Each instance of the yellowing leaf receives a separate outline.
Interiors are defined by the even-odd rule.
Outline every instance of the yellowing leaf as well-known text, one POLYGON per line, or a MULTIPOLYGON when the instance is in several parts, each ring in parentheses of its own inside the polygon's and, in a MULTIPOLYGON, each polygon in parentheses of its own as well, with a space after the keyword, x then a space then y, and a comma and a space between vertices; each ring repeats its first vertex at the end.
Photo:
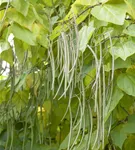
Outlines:
POLYGON ((29 29, 30 30, 32 26, 32 25, 36 19, 32 9, 30 6, 28 13, 28 15, 26 16, 22 15, 21 13, 16 11, 16 10, 12 8, 8 10, 7 15, 7 16, 10 20, 14 21, 22 26, 24 26, 24 27, 29 29))
POLYGON ((16 8, 16 10, 20 12, 22 15, 26 16, 28 12, 29 6, 29 2, 26 0, 12 0, 12 3, 11 3, 14 8, 16 8))
POLYGON ((11 28, 12 32, 16 38, 17 38, 31 45, 36 45, 36 38, 34 34, 30 31, 27 29, 22 27, 16 23, 14 23, 11 28))

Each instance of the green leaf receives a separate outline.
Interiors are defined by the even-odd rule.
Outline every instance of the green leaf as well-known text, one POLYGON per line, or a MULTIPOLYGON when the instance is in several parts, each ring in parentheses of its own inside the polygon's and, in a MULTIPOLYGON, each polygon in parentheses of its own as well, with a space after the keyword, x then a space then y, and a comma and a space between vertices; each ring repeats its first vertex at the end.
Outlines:
POLYGON ((99 2, 103 2, 104 3, 108 1, 109 0, 97 0, 99 1, 95 0, 76 0, 74 4, 87 5, 92 5, 90 6, 97 4, 99 2))
MULTIPOLYGON (((129 68, 132 64, 132 62, 130 58, 127 58, 125 61, 120 58, 117 58, 114 62, 114 70, 122 68, 129 68)), ((105 67, 105 71, 110 72, 108 71, 112 70, 112 62, 110 62, 106 64, 105 67)))
POLYGON ((123 25, 124 23, 126 12, 126 7, 125 3, 112 4, 106 3, 108 4, 104 4, 100 6, 98 6, 92 9, 91 14, 99 20, 104 20, 102 21, 110 22, 114 24, 123 25))
POLYGON ((114 145, 119 146, 119 148, 122 148, 122 146, 124 142, 127 137, 128 134, 135 133, 135 115, 130 115, 128 118, 128 122, 127 122, 124 124, 122 124, 118 126, 112 130, 111 134, 113 142, 113 144, 116 144, 114 145))
MULTIPOLYGON (((58 146, 54 144, 50 144, 52 145, 50 146, 44 144, 40 144, 34 143, 32 147, 32 150, 58 150, 58 146)), ((27 142, 25 149, 26 150, 31 149, 31 143, 29 142, 27 142)))
POLYGON ((7 98, 7 94, 9 90, 5 88, 6 89, 2 88, 4 89, 0 90, 0 94, 1 92, 0 97, 0 105, 4 100, 5 102, 7 98))
POLYGON ((133 97, 126 94, 125 94, 121 100, 120 102, 120 106, 126 109, 128 113, 130 107, 133 106, 134 100, 134 98, 133 97))
POLYGON ((33 34, 34 34, 37 39, 37 43, 38 43, 43 46, 43 47, 48 48, 48 37, 47 39, 48 35, 48 31, 43 28, 42 25, 35 23, 34 23, 32 27, 33 34))
POLYGON ((134 150, 135 148, 135 135, 131 135, 129 136, 128 136, 123 145, 122 150, 134 150))
POLYGON ((117 87, 116 86, 113 92, 112 98, 111 99, 111 103, 106 106, 105 111, 105 120, 104 121, 106 122, 111 113, 115 108, 123 96, 124 95, 122 91, 117 87))
POLYGON ((29 95, 28 91, 24 91, 26 90, 22 91, 18 91, 17 93, 15 93, 12 99, 12 101, 15 106, 17 111, 20 112, 22 108, 24 108, 26 105, 28 101, 28 97, 29 95))
POLYGON ((135 24, 132 24, 128 26, 123 32, 128 35, 135 37, 135 24))
POLYGON ((11 5, 19 12, 23 15, 26 16, 28 13, 29 6, 29 2, 25 0, 12 0, 12 1, 11 5))
MULTIPOLYGON (((8 3, 9 1, 9 0, 1 0, 0 2, 0 6, 2 3, 8 3)), ((13 1, 11 0, 10 0, 10 2, 13 1)))
POLYGON ((54 1, 48 0, 43 0, 43 1, 45 4, 46 5, 50 7, 54 6, 57 1, 58 0, 52 0, 54 1))
POLYGON ((7 62, 12 66, 13 64, 13 54, 11 49, 7 50, 6 50, 2 52, 0 56, 2 60, 6 61, 7 62), (7 56, 8 56, 8 57, 7 58, 7 56))
POLYGON ((91 37, 95 29, 94 26, 94 22, 90 22, 89 26, 83 26, 79 32, 79 39, 80 37, 79 42, 79 49, 83 52, 84 52, 87 46, 87 44, 91 37))
POLYGON ((113 46, 111 52, 110 51, 111 55, 113 51, 114 53, 115 58, 118 58, 119 57, 125 61, 127 58, 135 53, 135 48, 134 50, 135 44, 134 42, 130 40, 131 41, 128 41, 124 43, 118 43, 117 45, 113 46))
POLYGON ((22 41, 15 38, 14 40, 15 50, 17 57, 19 63, 23 63, 24 59, 24 57, 25 55, 24 56, 25 52, 26 48, 25 50, 23 45, 24 43, 22 41))
POLYGON ((14 23, 11 27, 12 32, 16 38, 17 38, 31 45, 36 45, 36 36, 30 31, 29 30, 22 27, 16 23, 14 23))
POLYGON ((36 19, 36 18, 31 7, 30 6, 27 16, 22 15, 19 11, 18 13, 15 9, 9 9, 7 13, 7 17, 11 20, 14 21, 22 26, 24 26, 24 27, 29 29, 30 30, 32 26, 32 25, 36 19))
POLYGON ((85 76, 84 81, 85 86, 89 86, 91 82, 94 78, 96 74, 96 69, 94 68, 85 76))
POLYGON ((134 20, 135 18, 135 1, 133 0, 124 0, 126 3, 128 7, 127 13, 128 12, 133 18, 134 20))
POLYGON ((0 40, 0 53, 2 53, 4 51, 9 49, 10 48, 10 44, 7 42, 3 40, 0 40))
POLYGON ((117 79, 117 84, 119 88, 129 95, 135 96, 135 76, 134 75, 126 74, 128 73, 123 73, 122 75, 121 73, 117 79))

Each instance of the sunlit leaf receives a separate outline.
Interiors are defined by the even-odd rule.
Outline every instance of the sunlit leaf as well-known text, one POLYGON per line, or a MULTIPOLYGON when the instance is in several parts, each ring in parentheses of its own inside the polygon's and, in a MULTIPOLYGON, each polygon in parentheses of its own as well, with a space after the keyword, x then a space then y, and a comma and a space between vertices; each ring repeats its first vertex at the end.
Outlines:
POLYGON ((36 18, 31 7, 30 7, 27 15, 25 16, 24 16, 19 12, 18 12, 14 9, 9 9, 7 13, 7 16, 9 19, 14 21, 20 25, 26 27, 24 28, 28 28, 30 30, 32 26, 32 25, 36 19, 36 18))
POLYGON ((108 4, 104 4, 100 6, 98 6, 94 8, 93 8, 91 12, 93 16, 100 20, 107 21, 105 22, 110 22, 114 24, 123 25, 125 19, 126 11, 126 7, 125 3, 121 3, 115 4, 117 3, 112 4, 111 2, 111 4, 107 3, 108 4))
POLYGON ((129 95, 135 96, 135 76, 133 75, 131 75, 127 73, 123 73, 122 75, 121 73, 117 79, 117 84, 119 88, 129 95))
POLYGON ((127 13, 128 12, 135 20, 135 1, 133 0, 124 0, 126 3, 128 7, 127 13))
POLYGON ((135 48, 134 50, 135 44, 134 42, 130 40, 131 41, 128 41, 124 43, 120 43, 112 47, 112 49, 110 53, 112 54, 113 51, 115 57, 118 58, 119 57, 125 61, 127 58, 135 53, 135 48))
POLYGON ((3 40, 0 40, 0 53, 2 53, 4 51, 9 49, 10 47, 9 43, 3 40))
POLYGON ((29 6, 29 2, 25 0, 12 0, 12 3, 11 3, 14 8, 16 8, 16 10, 20 12, 22 15, 26 16, 28 12, 29 6))
POLYGON ((34 34, 30 31, 29 30, 22 27, 16 23, 15 22, 12 26, 12 31, 15 37, 31 45, 36 45, 36 38, 34 34))
POLYGON ((95 68, 93 69, 88 73, 86 75, 84 79, 84 82, 85 86, 89 86, 91 82, 94 78, 96 74, 96 69, 95 68))
POLYGON ((87 46, 88 42, 90 39, 95 29, 94 27, 94 23, 93 25, 94 22, 92 22, 88 25, 90 26, 83 26, 79 32, 80 44, 79 42, 80 46, 79 49, 83 52, 84 52, 87 46))
POLYGON ((6 50, 2 52, 0 56, 2 60, 6 61, 7 62, 11 65, 13 65, 13 53, 11 49, 7 50, 6 50), (7 58, 7 56, 8 56, 8 57, 7 58))
POLYGON ((123 32, 128 35, 135 37, 135 25, 133 24, 132 24, 128 26, 123 32))

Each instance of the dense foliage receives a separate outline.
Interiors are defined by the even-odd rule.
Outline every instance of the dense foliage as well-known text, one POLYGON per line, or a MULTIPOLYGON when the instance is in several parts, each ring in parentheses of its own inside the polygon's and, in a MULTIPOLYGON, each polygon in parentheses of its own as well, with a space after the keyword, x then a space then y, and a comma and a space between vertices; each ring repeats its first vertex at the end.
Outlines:
POLYGON ((0 95, 0 150, 72 150, 134 150, 135 148, 135 53, 135 0, 0 0, 0 95))

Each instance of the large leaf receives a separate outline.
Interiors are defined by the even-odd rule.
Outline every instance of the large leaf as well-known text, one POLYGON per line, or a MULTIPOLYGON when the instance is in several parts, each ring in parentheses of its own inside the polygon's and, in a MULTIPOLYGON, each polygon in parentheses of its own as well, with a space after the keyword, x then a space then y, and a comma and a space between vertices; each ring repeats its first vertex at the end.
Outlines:
POLYGON ((119 57, 125 61, 127 58, 135 53, 135 49, 134 46, 135 48, 135 43, 134 42, 130 40, 131 41, 128 41, 124 43, 120 43, 112 47, 112 49, 110 53, 112 54, 113 51, 115 58, 118 58, 119 57))
MULTIPOLYGON (((125 61, 120 58, 117 58, 114 62, 114 69, 117 70, 115 69, 125 68, 129 68, 132 64, 132 62, 130 58, 127 58, 125 61)), ((112 71, 112 62, 111 61, 105 65, 105 71, 108 71, 108 73, 111 69, 112 71)))
POLYGON ((26 16, 28 12, 29 6, 29 2, 25 0, 12 0, 12 3, 11 3, 14 8, 16 8, 16 10, 20 12, 22 15, 26 16))
POLYGON ((96 69, 94 68, 90 70, 86 75, 84 79, 84 82, 85 86, 89 86, 92 80, 94 80, 94 78, 96 74, 96 69))
POLYGON ((30 6, 27 16, 22 15, 19 11, 18 13, 15 9, 9 9, 7 13, 7 17, 11 20, 14 21, 22 26, 24 26, 24 27, 29 29, 30 30, 32 25, 36 19, 36 18, 31 7, 30 6))
POLYGON ((125 3, 117 3, 119 4, 113 3, 115 4, 111 3, 112 4, 106 3, 108 4, 104 4, 100 6, 98 6, 94 8, 93 8, 91 12, 93 16, 100 20, 102 20, 108 22, 115 23, 113 24, 123 25, 125 19, 126 11, 126 7, 125 3))
POLYGON ((28 98, 29 94, 28 91, 17 91, 19 92, 15 93, 12 99, 12 101, 15 106, 17 111, 20 112, 22 108, 23 109, 25 107, 28 102, 28 98))
POLYGON ((25 50, 27 49, 24 49, 24 44, 23 46, 24 43, 22 41, 15 38, 14 40, 15 50, 17 57, 19 63, 23 63, 23 62, 25 58, 24 55, 25 57, 25 50))
POLYGON ((117 84, 119 88, 129 95, 135 96, 135 76, 133 75, 131 75, 127 73, 122 73, 124 74, 120 74, 117 80, 117 84))
POLYGON ((84 52, 87 46, 87 44, 91 37, 95 29, 94 26, 94 22, 92 22, 88 25, 90 26, 83 26, 79 32, 79 49, 83 52, 84 52))
POLYGON ((113 130, 112 130, 111 134, 113 142, 113 144, 117 145, 118 146, 120 147, 118 148, 122 148, 122 146, 124 142, 127 137, 128 134, 135 133, 135 115, 132 115, 128 117, 128 122, 124 124, 122 124, 118 126, 113 130))
POLYGON ((30 31, 29 30, 22 27, 18 24, 16 23, 13 24, 11 30, 12 28, 12 33, 13 33, 15 37, 31 45, 36 45, 36 36, 30 31))
POLYGON ((115 108, 123 96, 124 95, 122 91, 121 91, 117 86, 114 90, 111 100, 111 103, 108 104, 105 109, 105 120, 104 121, 106 122, 111 113, 115 108))
POLYGON ((124 143, 123 146, 122 150, 134 150, 135 148, 135 135, 131 135, 128 137, 127 138, 124 143))
POLYGON ((126 28, 123 32, 128 35, 135 37, 135 24, 132 24, 126 28))
POLYGON ((43 47, 48 48, 48 37, 47 39, 48 35, 48 31, 45 29, 44 29, 42 25, 37 23, 34 23, 32 27, 33 34, 35 35, 37 39, 37 43, 38 43, 43 46, 43 47))
MULTIPOLYGON (((44 144, 40 144, 34 143, 32 147, 32 150, 58 150, 58 145, 52 144, 51 145, 51 146, 46 145, 44 144)), ((31 149, 31 144, 28 140, 25 148, 25 150, 31 149)))

